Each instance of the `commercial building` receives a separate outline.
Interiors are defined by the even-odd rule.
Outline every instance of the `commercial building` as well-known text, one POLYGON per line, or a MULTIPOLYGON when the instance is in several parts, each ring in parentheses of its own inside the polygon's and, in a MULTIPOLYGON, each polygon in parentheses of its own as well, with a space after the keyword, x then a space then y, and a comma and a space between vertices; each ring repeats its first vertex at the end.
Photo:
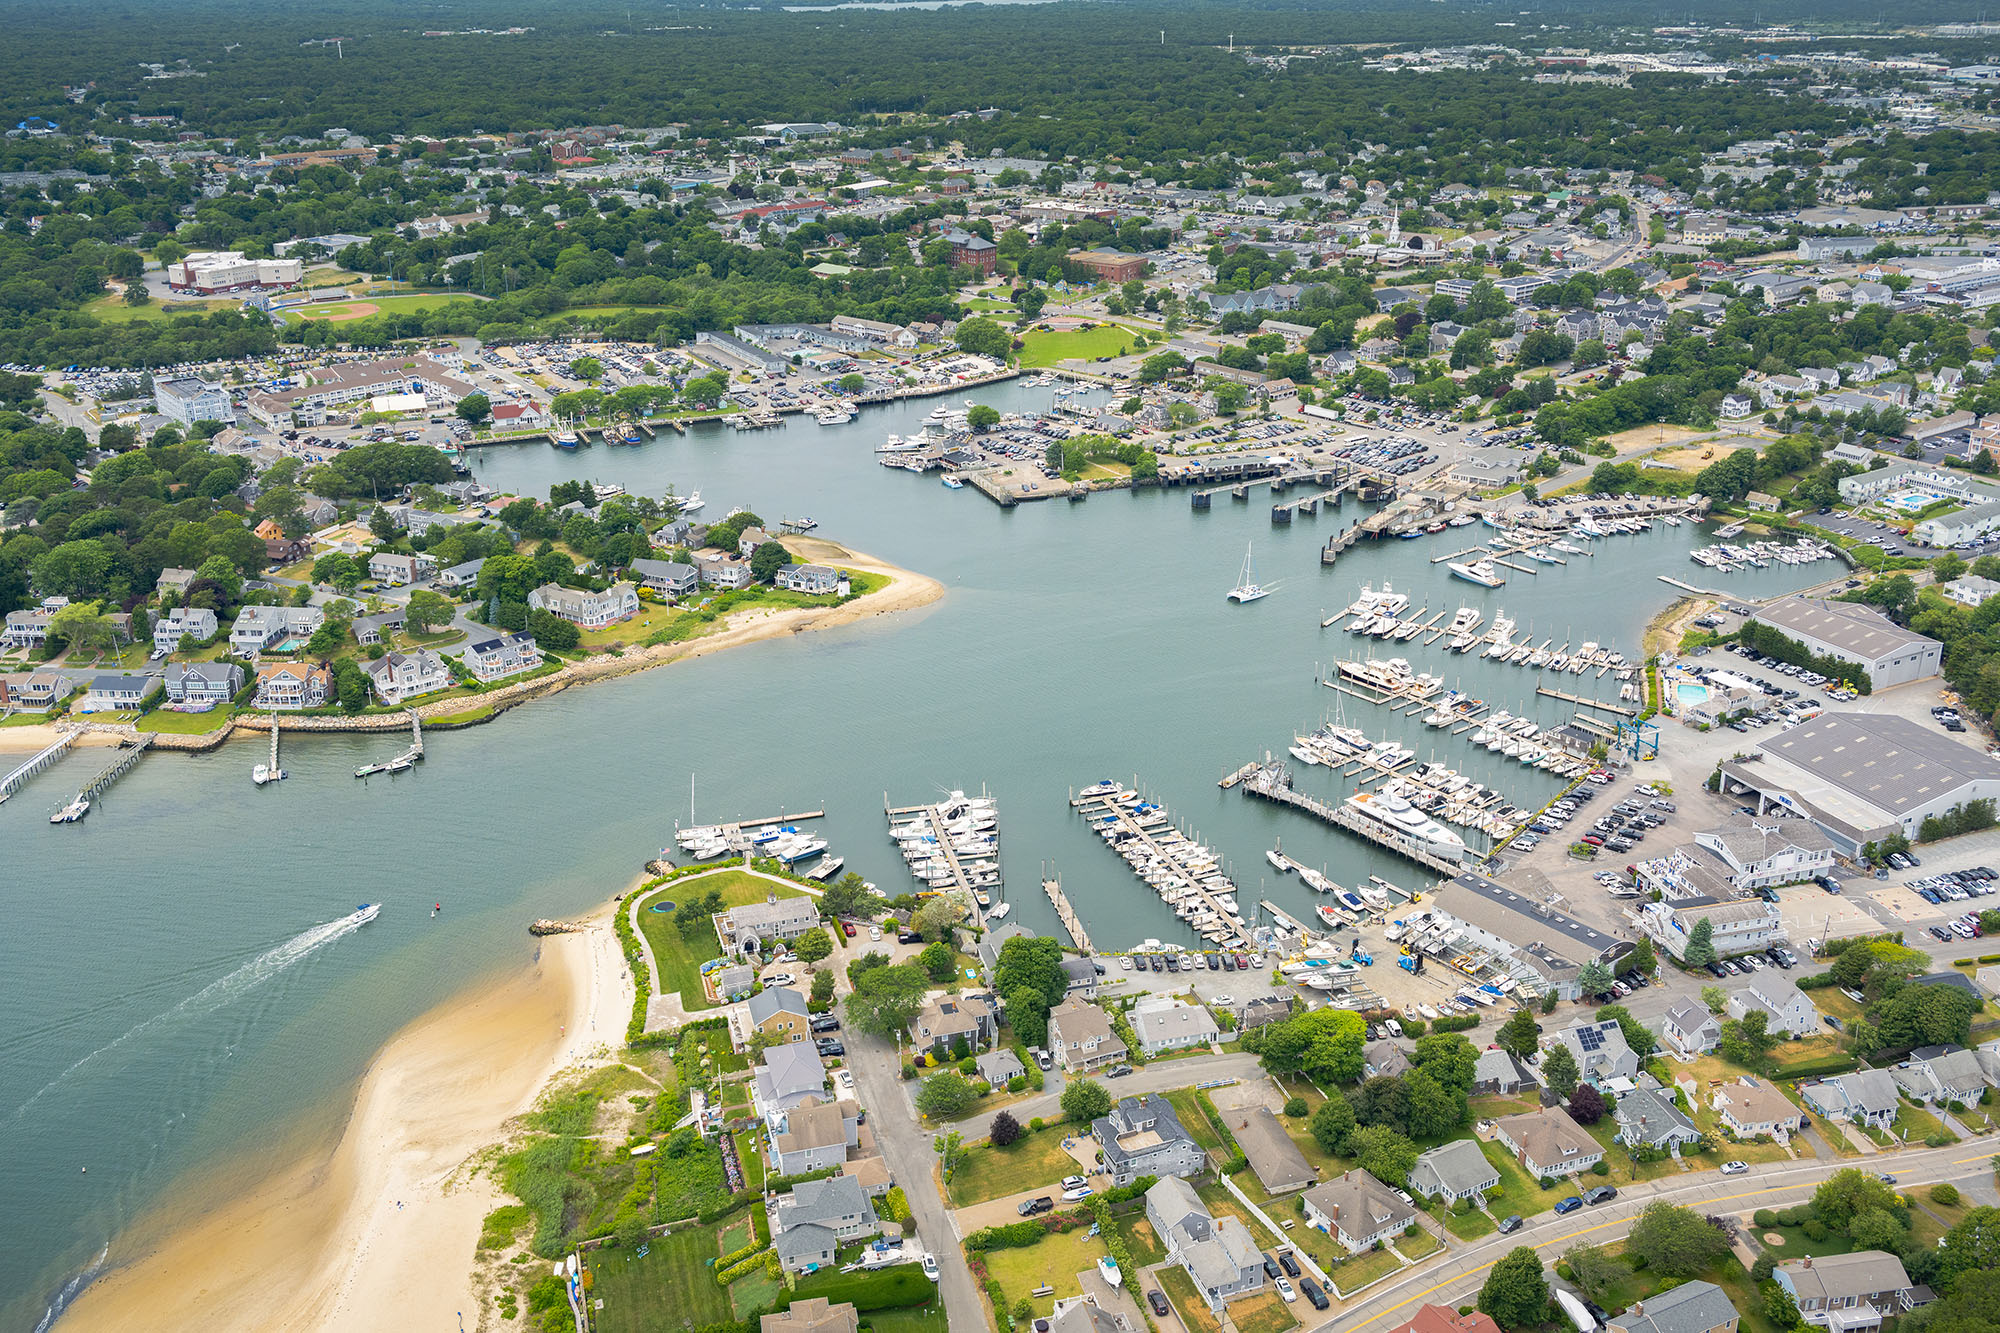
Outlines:
POLYGON ((344 407, 386 393, 421 393, 439 410, 447 409, 477 390, 475 385, 458 377, 451 367, 430 354, 339 364, 306 372, 307 384, 277 392, 258 392, 248 398, 250 415, 270 426, 319 426, 344 407))
POLYGON ((187 428, 200 421, 214 421, 230 424, 237 419, 230 394, 224 386, 191 377, 156 382, 154 392, 155 406, 159 414, 187 428))
POLYGON ((2000 798, 2000 761, 1939 731, 1892 713, 1828 713, 1760 742, 1753 757, 1722 763, 1724 790, 1732 796, 1753 795, 1759 813, 1776 806, 1804 816, 1825 833, 1842 855, 1855 856, 1862 845, 1898 832, 1915 838, 1925 816, 1940 815, 1970 800, 2000 798))
POLYGON ((995 271, 997 264, 997 247, 994 242, 976 234, 953 230, 945 236, 951 247, 950 256, 952 264, 972 267, 983 275, 990 275, 995 271))
POLYGON ((1942 643, 1897 625, 1876 607, 1793 595, 1760 609, 1754 618, 1777 629, 1815 653, 1832 656, 1864 668, 1875 690, 1937 675, 1941 665, 1942 643))
POLYGON ((1144 256, 1101 250, 1071 252, 1066 258, 1070 262, 1089 269, 1105 282, 1116 284, 1143 277, 1148 263, 1144 256))
POLYGON ((240 252, 195 252, 167 268, 169 286, 174 290, 204 295, 240 290, 292 286, 303 280, 303 261, 295 259, 250 259, 240 252))
POLYGON ((1640 910, 1640 924, 1657 947, 1670 953, 1676 961, 1684 961, 1696 922, 1705 920, 1709 922, 1712 946, 1719 958, 1764 951, 1783 938, 1784 930, 1778 906, 1759 897, 1721 901, 1701 895, 1674 901, 1647 902, 1640 910))
POLYGON ((1553 990, 1563 999, 1576 999, 1578 971, 1591 960, 1612 965, 1633 947, 1631 943, 1578 921, 1546 903, 1529 898, 1476 872, 1466 872, 1439 886, 1433 896, 1428 922, 1443 929, 1440 946, 1458 945, 1483 951, 1534 995, 1553 990))

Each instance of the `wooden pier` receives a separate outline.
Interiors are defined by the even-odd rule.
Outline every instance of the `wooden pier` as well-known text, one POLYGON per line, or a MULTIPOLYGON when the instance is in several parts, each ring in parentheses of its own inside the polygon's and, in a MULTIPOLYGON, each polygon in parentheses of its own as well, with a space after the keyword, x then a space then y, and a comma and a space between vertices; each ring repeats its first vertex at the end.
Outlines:
POLYGON ((1218 786, 1225 790, 1232 788, 1255 772, 1259 766, 1256 762, 1251 762, 1224 776, 1218 782, 1218 786))
POLYGON ((158 736, 155 732, 140 733, 137 740, 128 746, 121 746, 117 760, 100 773, 80 791, 76 799, 80 802, 94 798, 133 768, 158 736))
MULTIPOLYGON (((945 809, 951 802, 898 807, 888 807, 885 796, 885 815, 892 827, 897 818, 921 817, 929 824, 937 849, 936 855, 943 860, 950 873, 950 884, 939 886, 928 880, 924 881, 927 887, 919 893, 934 893, 948 891, 963 892, 971 903, 977 903, 976 895, 990 888, 998 890, 1002 882, 997 868, 991 883, 974 883, 972 875, 962 863, 952 844, 952 836, 947 827, 953 817, 946 814, 945 809)), ((993 838, 995 843, 994 862, 998 866, 998 832, 996 811, 993 838)))
POLYGON ((57 740, 30 758, 0 780, 0 802, 4 802, 31 778, 55 764, 75 742, 80 732, 66 729, 57 740))
POLYGON ((1200 844, 1174 826, 1164 807, 1155 805, 1150 808, 1159 818, 1140 820, 1122 798, 1127 792, 1070 798, 1070 803, 1097 831, 1109 821, 1120 837, 1113 849, 1131 866, 1132 858, 1123 848, 1136 844, 1158 865, 1171 868, 1186 887, 1172 890, 1151 885, 1179 916, 1190 900, 1213 915, 1213 924, 1197 927, 1189 916, 1183 918, 1192 930, 1219 945, 1233 948, 1249 943, 1236 901, 1237 887, 1222 870, 1218 860, 1206 869, 1197 869, 1175 855, 1176 851, 1200 844), (1169 891, 1179 895, 1178 903, 1167 897, 1169 891), (1211 879, 1219 879, 1222 886, 1211 886, 1211 879))
POLYGON ((1260 768, 1259 772, 1243 782, 1242 788, 1247 794, 1294 808, 1330 824, 1345 829, 1448 877, 1459 875, 1463 866, 1432 851, 1414 839, 1390 833, 1352 813, 1345 805, 1333 806, 1294 790, 1290 771, 1282 764, 1275 763, 1260 768))
POLYGON ((1551 697, 1575 704, 1617 713, 1629 717, 1636 716, 1636 710, 1616 704, 1607 703, 1538 685, 1536 691, 1539 696, 1551 697))
POLYGON ((1089 936, 1080 918, 1068 901, 1061 888, 1059 877, 1051 876, 1043 878, 1043 888, 1050 900, 1060 921, 1076 946, 1086 954, 1094 952, 1089 936))

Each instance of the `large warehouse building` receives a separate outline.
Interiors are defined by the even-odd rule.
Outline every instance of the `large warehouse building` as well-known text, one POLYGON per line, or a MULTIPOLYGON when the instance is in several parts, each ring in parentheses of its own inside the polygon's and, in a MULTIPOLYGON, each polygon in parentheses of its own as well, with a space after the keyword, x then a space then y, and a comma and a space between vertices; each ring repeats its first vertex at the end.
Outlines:
POLYGON ((1755 618, 1805 645, 1809 650, 1851 662, 1866 670, 1873 688, 1881 689, 1936 675, 1941 670, 1941 642, 1898 626, 1879 610, 1862 604, 1793 596, 1760 608, 1755 618))
POLYGON ((1585 925, 1536 897, 1532 897, 1475 872, 1466 872, 1436 887, 1427 918, 1446 950, 1487 952, 1531 994, 1554 991, 1563 999, 1577 998, 1577 979, 1582 966, 1593 961, 1611 964, 1631 950, 1632 942, 1585 925))
POLYGON ((1973 800, 2000 798, 2000 760, 1953 739, 1949 734, 1893 714, 1829 713, 1759 743, 1756 756, 1722 764, 1725 790, 1732 795, 1755 794, 1758 812, 1778 807, 1806 817, 1826 833, 1843 855, 1854 856, 1862 845, 1898 832, 1914 839, 1923 820, 1973 800))

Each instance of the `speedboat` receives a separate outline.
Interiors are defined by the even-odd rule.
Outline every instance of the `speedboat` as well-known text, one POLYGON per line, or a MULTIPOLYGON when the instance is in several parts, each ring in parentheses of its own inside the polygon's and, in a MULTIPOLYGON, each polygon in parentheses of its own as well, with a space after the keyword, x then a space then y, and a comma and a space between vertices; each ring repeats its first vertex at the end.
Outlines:
POLYGON ((699 491, 697 490, 679 502, 679 512, 683 515, 695 513, 704 507, 705 503, 699 491))
POLYGON ((963 488, 964 483, 959 478, 947 475, 942 478, 942 485, 946 488, 955 490, 963 488))
POLYGON ((1011 910, 1011 903, 1001 902, 991 907, 986 913, 987 919, 993 921, 1003 920, 1011 910))
POLYGON ((1267 850, 1266 857, 1270 864, 1280 873, 1288 873, 1292 868, 1291 863, 1278 850, 1267 850))
POLYGON ((1106 1284, 1114 1289, 1118 1288, 1122 1282, 1122 1278, 1119 1267, 1115 1259, 1108 1254, 1100 1257, 1098 1264, 1099 1275, 1106 1284))
POLYGON ((366 924, 375 920, 379 915, 381 908, 381 904, 363 904, 358 906, 354 915, 357 925, 366 924))

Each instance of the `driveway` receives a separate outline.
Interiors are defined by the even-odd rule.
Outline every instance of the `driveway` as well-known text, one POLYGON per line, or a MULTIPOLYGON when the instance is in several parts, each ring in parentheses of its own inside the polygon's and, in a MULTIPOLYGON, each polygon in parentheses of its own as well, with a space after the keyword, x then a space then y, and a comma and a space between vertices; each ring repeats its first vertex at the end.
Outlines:
POLYGON ((930 1134, 919 1128, 900 1078, 901 1058, 896 1048, 884 1040, 849 1029, 844 1035, 861 1100, 870 1113, 878 1147, 896 1183, 904 1190, 923 1247, 937 1256, 940 1268, 940 1290, 952 1329, 983 1329, 988 1326, 983 1297, 966 1264, 957 1233, 938 1186, 930 1134))
MULTIPOLYGON (((1135 1069, 1132 1074, 1116 1079, 1099 1079, 1115 1099, 1170 1090, 1219 1079, 1257 1080, 1263 1077, 1257 1056, 1242 1054, 1191 1057, 1157 1062, 1135 1069)), ((1024 1126, 1032 1117, 1052 1120, 1061 1116, 1060 1093, 1048 1092, 1006 1108, 1024 1126)), ((985 1139, 990 1133, 992 1114, 973 1117, 954 1125, 968 1142, 985 1139)))

